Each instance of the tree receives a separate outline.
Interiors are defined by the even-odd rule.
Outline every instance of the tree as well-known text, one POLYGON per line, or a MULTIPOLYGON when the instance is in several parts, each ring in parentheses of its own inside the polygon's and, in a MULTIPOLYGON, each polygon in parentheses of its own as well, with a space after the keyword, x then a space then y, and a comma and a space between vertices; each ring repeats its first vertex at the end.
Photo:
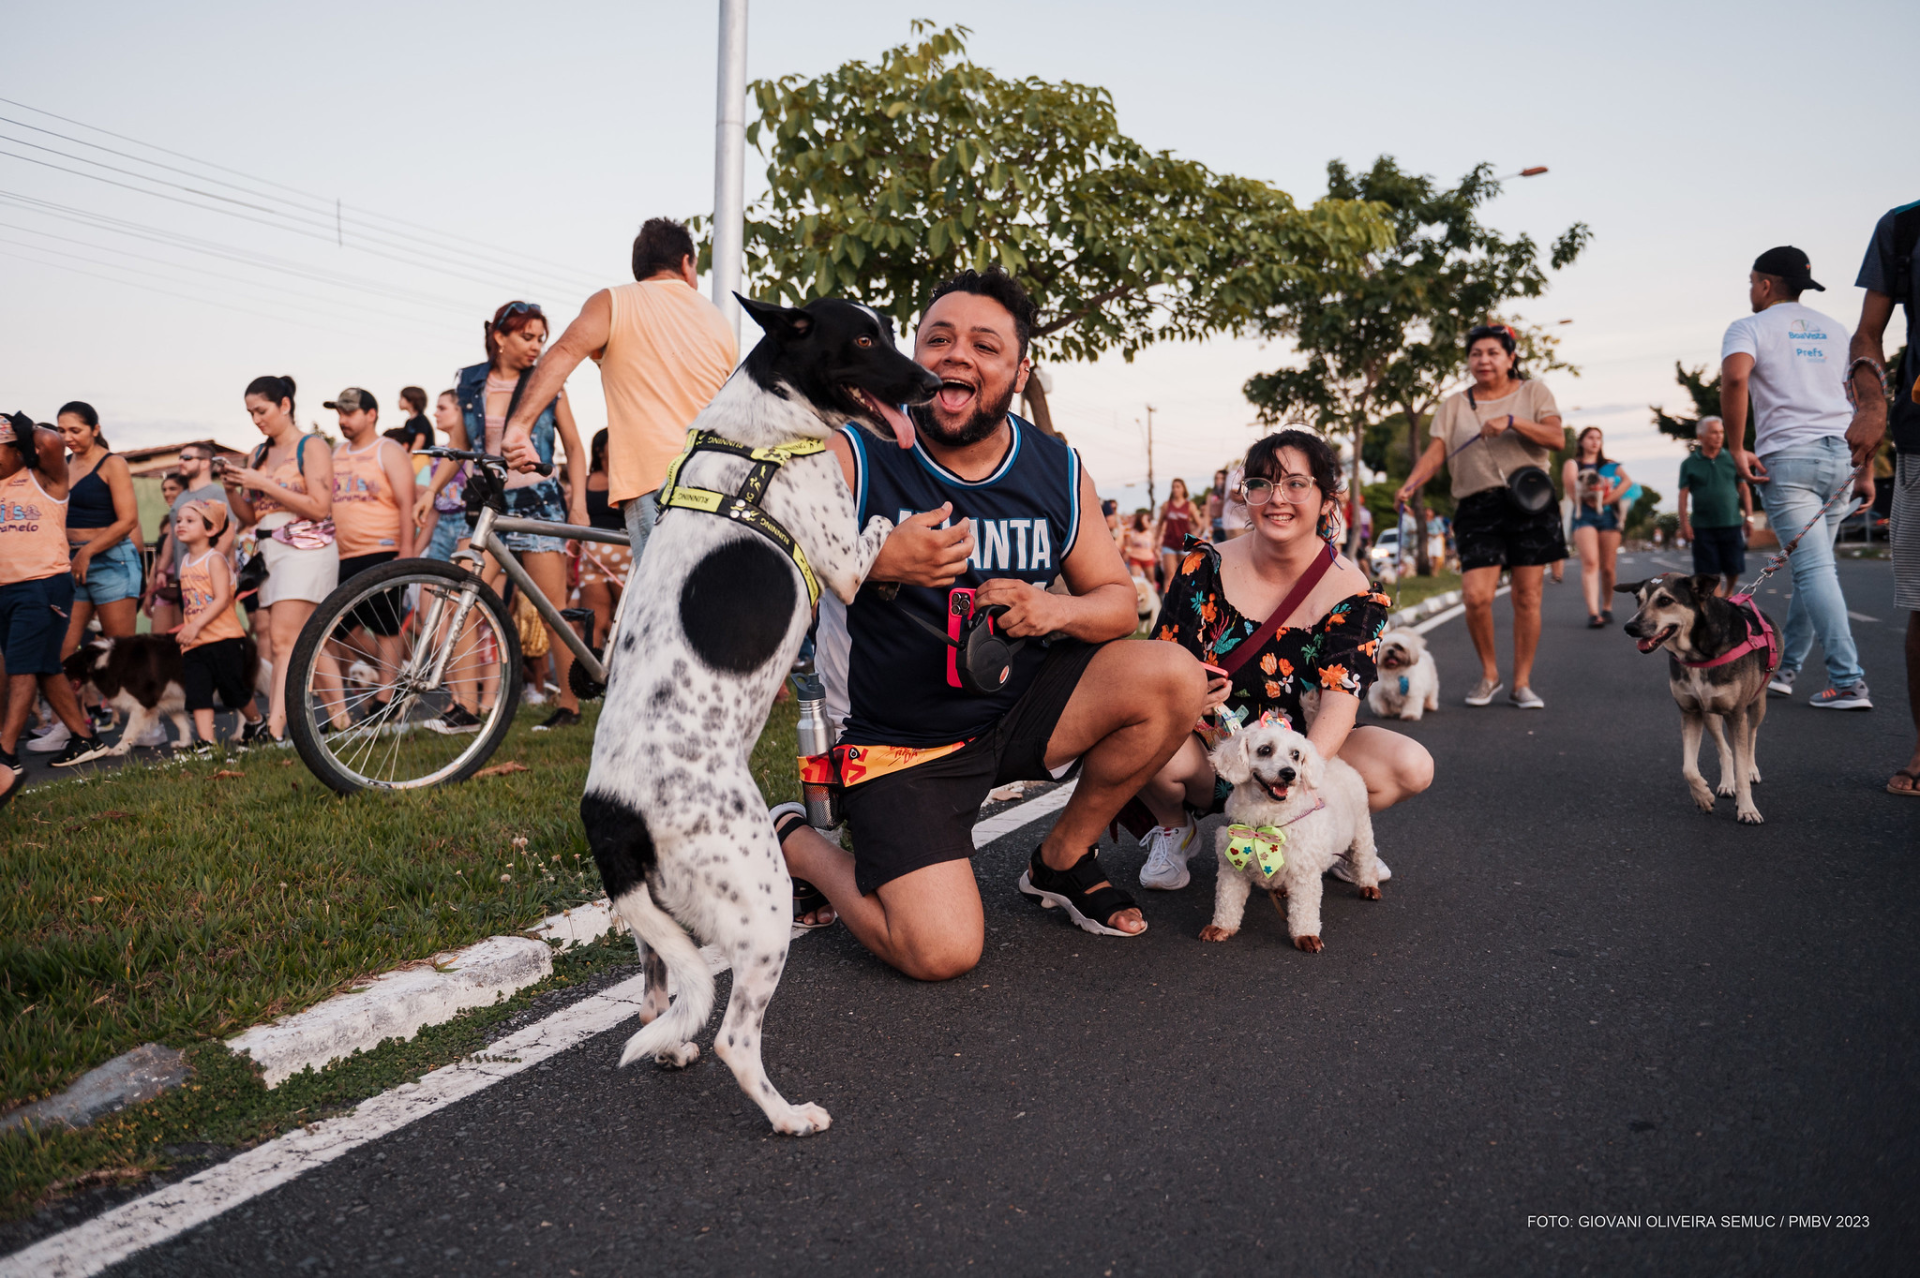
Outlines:
MULTIPOLYGON (((1302 211, 1286 193, 1258 180, 1220 174, 1166 151, 1152 152, 1119 132, 1110 94, 1096 86, 1002 77, 965 59, 967 29, 915 21, 916 42, 887 50, 876 65, 855 60, 817 78, 787 76, 750 85, 758 113, 747 136, 766 156, 769 191, 749 209, 746 225, 747 275, 757 288, 796 304, 833 293, 851 294, 907 325, 923 310, 937 281, 961 269, 999 263, 1030 291, 1042 312, 1035 336, 1039 356, 1088 361, 1113 348, 1127 358, 1154 341, 1197 338, 1244 329, 1287 286, 1304 287, 1314 265, 1343 265, 1386 242, 1380 215, 1360 201, 1330 198, 1302 211)), ((1028 397, 1048 429, 1043 394, 1032 378, 1028 397)))
MULTIPOLYGON (((1720 375, 1706 378, 1707 366, 1689 369, 1676 361, 1676 380, 1688 393, 1694 408, 1693 417, 1671 416, 1658 407, 1650 406, 1654 423, 1661 434, 1692 444, 1697 438, 1698 423, 1703 417, 1721 415, 1720 375)), ((1744 446, 1750 449, 1752 445, 1753 425, 1750 414, 1747 439, 1744 446)))
MULTIPOLYGON (((1384 208, 1392 227, 1392 242, 1357 259, 1322 262, 1282 284, 1258 327, 1265 335, 1290 338, 1303 362, 1255 377, 1244 388, 1265 423, 1305 418, 1324 432, 1348 433, 1354 438, 1353 486, 1357 489, 1367 423, 1387 411, 1397 411, 1406 431, 1409 465, 1419 451, 1421 429, 1465 367, 1464 334, 1513 299, 1539 297, 1547 283, 1533 240, 1524 234, 1508 239, 1479 223, 1477 209, 1501 190, 1487 163, 1476 167, 1451 189, 1439 189, 1430 177, 1409 174, 1384 155, 1366 173, 1354 174, 1339 160, 1329 164, 1328 200, 1367 203, 1384 208)), ((1533 372, 1569 367, 1555 358, 1552 335, 1517 327, 1533 372)), ((1592 235, 1585 223, 1575 223, 1552 244, 1551 263, 1557 271, 1575 260, 1592 235)), ((1417 571, 1432 572, 1422 537, 1417 571)), ((1424 525, 1424 501, 1417 501, 1413 516, 1424 525)))

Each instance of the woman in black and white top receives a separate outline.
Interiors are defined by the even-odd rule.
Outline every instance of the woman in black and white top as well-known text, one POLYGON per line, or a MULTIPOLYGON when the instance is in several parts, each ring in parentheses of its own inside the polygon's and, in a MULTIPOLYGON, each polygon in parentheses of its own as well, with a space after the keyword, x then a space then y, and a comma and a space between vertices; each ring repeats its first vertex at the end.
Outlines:
POLYGON ((1469 632, 1483 667, 1483 680, 1465 697, 1468 706, 1486 706, 1502 688, 1494 641, 1492 604, 1502 570, 1511 571, 1511 599, 1514 612, 1514 662, 1511 704, 1527 710, 1545 707, 1531 687, 1532 666, 1540 632, 1540 603, 1545 566, 1566 558, 1565 541, 1545 470, 1553 450, 1565 444, 1561 415, 1550 391, 1519 370, 1514 332, 1504 324, 1471 328, 1467 337, 1470 387, 1445 399, 1431 422, 1429 446, 1396 496, 1405 505, 1445 464, 1456 504, 1454 525, 1469 632), (1527 510, 1508 483, 1525 468, 1538 468, 1549 499, 1536 511, 1527 510))

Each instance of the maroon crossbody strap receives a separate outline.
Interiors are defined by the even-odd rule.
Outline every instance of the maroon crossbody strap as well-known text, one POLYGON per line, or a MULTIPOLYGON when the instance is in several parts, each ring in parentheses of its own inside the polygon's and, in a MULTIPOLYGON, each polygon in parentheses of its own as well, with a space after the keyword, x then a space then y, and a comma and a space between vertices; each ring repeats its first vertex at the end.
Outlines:
POLYGON ((1308 596, 1336 560, 1335 551, 1329 542, 1324 557, 1316 556, 1271 616, 1251 635, 1218 661, 1218 665, 1227 672, 1229 678, 1273 637, 1282 624, 1308 596))

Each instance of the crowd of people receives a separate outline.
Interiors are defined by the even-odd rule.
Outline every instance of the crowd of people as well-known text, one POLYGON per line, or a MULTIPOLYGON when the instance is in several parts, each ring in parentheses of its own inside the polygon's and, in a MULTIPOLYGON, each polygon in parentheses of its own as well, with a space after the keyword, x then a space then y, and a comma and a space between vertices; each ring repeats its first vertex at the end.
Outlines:
MULTIPOLYGON (((1066 903, 1089 931, 1131 937, 1147 926, 1137 903, 1099 868, 1093 848, 1110 822, 1138 825, 1149 850, 1142 887, 1179 891, 1200 820, 1224 802, 1195 719, 1282 715, 1362 775, 1375 809, 1408 800, 1430 784, 1433 760, 1413 739, 1357 720, 1388 609, 1366 566, 1339 553, 1349 520, 1370 521, 1324 439, 1304 429, 1271 433, 1196 496, 1175 479, 1164 504, 1125 516, 1098 497, 1072 449, 1009 411, 1028 376, 1034 303, 997 267, 940 282, 914 337, 914 358, 943 379, 939 396, 912 410, 919 437, 912 450, 858 448, 845 432, 830 441, 865 518, 905 511, 869 576, 899 592, 823 606, 820 651, 836 723, 853 852, 775 810, 804 925, 843 919, 865 945, 905 972, 936 979, 970 969, 982 942, 969 827, 988 789, 1014 779, 1078 776, 1076 791, 1022 877, 1022 886, 1066 903), (1027 639, 1002 693, 978 696, 941 679, 937 620, 957 587, 1005 607, 1003 633, 1027 639), (974 538, 977 524, 1047 525, 1049 553, 990 563, 974 538), (1143 582, 1159 595, 1152 644, 1114 644, 1136 630, 1143 582), (1312 587, 1285 617, 1270 617, 1311 573, 1312 587)), ((340 443, 298 427, 292 377, 258 377, 243 398, 262 439, 243 465, 223 465, 204 448, 183 451, 155 569, 142 587, 132 484, 86 403, 64 405, 55 431, 16 414, 0 432, 0 606, 9 688, 0 746, 10 762, 30 704, 44 695, 55 764, 83 762, 102 747, 59 664, 88 628, 130 635, 141 607, 192 654, 188 705, 209 737, 215 693, 247 716, 242 735, 283 738, 288 710, 282 659, 264 716, 236 679, 239 595, 261 654, 284 657, 316 604, 340 582, 404 555, 446 558, 467 545, 462 463, 420 466, 410 454, 436 438, 508 457, 510 514, 628 530, 631 555, 518 532, 507 538, 549 597, 577 597, 603 635, 659 510, 654 497, 691 421, 730 373, 737 356, 731 326, 695 289, 693 244, 683 226, 655 218, 634 242, 633 281, 595 293, 556 344, 538 305, 512 301, 485 324, 485 359, 460 370, 427 422, 425 393, 406 388, 407 425, 382 433, 374 395, 352 387, 332 399, 340 443), (587 358, 599 364, 609 424, 583 448, 564 389, 569 374, 587 358)), ((1727 330, 1721 417, 1706 417, 1681 472, 1680 522, 1700 572, 1726 594, 1741 582, 1755 492, 1779 536, 1826 519, 1828 535, 1801 541, 1774 692, 1788 695, 1818 639, 1829 677, 1815 707, 1870 708, 1831 549, 1844 487, 1871 495, 1871 456, 1888 430, 1886 389, 1898 406, 1894 541, 1898 606, 1920 611, 1920 449, 1911 364, 1888 386, 1880 343, 1894 303, 1916 309, 1897 209, 1877 229, 1860 282, 1870 293, 1858 335, 1799 301, 1814 283, 1804 253, 1785 247, 1760 255, 1749 278, 1752 314, 1727 330)), ((1504 690, 1515 708, 1544 709, 1533 683, 1543 585, 1569 555, 1549 463, 1566 434, 1552 391, 1521 369, 1515 332, 1491 323, 1466 334, 1467 386, 1440 404, 1424 451, 1395 497, 1402 510, 1444 468, 1454 516, 1418 531, 1459 564, 1468 629, 1482 669, 1464 701, 1484 708, 1504 690), (1503 575, 1511 586, 1513 664, 1503 678, 1494 641, 1494 601, 1503 575)), ((1588 427, 1561 469, 1590 626, 1612 621, 1613 566, 1636 485, 1588 427)), ((578 723, 565 645, 552 643, 553 730, 578 723)), ((358 617, 355 643, 390 642, 392 618, 358 617)), ((1908 628, 1909 687, 1920 681, 1920 614, 1908 628)), ((1920 751, 1887 787, 1911 795, 1920 784, 1920 751)), ((483 707, 457 705, 437 727, 465 731, 483 707)))

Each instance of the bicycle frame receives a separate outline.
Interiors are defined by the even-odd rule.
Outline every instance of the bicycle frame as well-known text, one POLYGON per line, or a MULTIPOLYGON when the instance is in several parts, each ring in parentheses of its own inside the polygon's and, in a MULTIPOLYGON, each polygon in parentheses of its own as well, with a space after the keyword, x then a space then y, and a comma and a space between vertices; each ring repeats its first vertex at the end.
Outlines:
MULTIPOLYGON (((631 540, 624 532, 499 515, 489 508, 483 508, 477 519, 468 550, 455 553, 455 561, 466 559, 477 576, 485 563, 473 546, 483 546, 517 588, 526 595, 552 632, 558 636, 595 683, 607 683, 606 666, 537 585, 499 534, 516 532, 628 546, 631 540)), ((612 635, 610 630, 607 651, 612 651, 612 635)))

